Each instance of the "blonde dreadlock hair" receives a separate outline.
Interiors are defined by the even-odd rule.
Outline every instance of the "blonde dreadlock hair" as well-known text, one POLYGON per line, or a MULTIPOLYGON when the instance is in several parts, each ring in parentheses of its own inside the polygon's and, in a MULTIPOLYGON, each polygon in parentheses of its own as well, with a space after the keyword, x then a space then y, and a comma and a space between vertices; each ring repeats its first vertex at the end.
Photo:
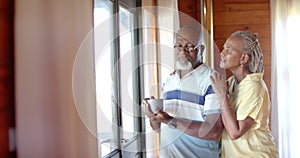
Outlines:
POLYGON ((257 33, 253 33, 248 31, 236 31, 229 37, 235 37, 241 39, 243 42, 243 52, 244 52, 250 55, 250 58, 247 64, 247 68, 253 73, 262 73, 264 72, 263 61, 263 55, 262 50, 260 46, 260 44, 258 40, 258 36, 257 33))

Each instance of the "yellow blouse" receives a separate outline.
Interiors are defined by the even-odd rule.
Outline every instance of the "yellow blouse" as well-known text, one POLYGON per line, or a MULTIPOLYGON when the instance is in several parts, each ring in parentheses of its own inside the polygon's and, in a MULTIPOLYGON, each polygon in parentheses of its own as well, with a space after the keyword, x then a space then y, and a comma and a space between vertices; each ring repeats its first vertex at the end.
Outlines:
POLYGON ((234 86, 235 80, 233 76, 228 79, 229 83, 229 101, 232 108, 236 113, 237 120, 244 120, 248 116, 252 118, 256 123, 245 133, 240 138, 235 140, 231 140, 225 129, 222 135, 222 158, 240 158, 244 157, 267 158, 278 158, 278 152, 275 146, 274 139, 271 134, 268 124, 269 120, 270 108, 270 103, 268 91, 265 83, 262 78, 263 74, 261 73, 248 74, 241 82, 240 82, 238 86, 234 86))

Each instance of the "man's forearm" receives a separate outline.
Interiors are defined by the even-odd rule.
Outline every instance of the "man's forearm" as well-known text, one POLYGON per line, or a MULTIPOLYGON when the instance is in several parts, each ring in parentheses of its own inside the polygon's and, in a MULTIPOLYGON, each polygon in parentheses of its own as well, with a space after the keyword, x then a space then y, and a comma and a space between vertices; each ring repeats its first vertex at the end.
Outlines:
POLYGON ((192 122, 184 120, 178 120, 177 123, 177 129, 182 131, 194 137, 200 138, 208 140, 218 140, 220 137, 224 127, 223 127, 221 118, 219 114, 217 114, 214 116, 211 115, 209 119, 211 121, 207 122, 192 122))

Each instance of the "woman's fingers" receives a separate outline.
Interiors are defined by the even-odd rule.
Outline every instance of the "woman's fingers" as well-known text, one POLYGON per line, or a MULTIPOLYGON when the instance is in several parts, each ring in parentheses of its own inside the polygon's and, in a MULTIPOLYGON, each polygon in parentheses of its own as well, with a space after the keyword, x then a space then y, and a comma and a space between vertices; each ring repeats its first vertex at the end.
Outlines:
POLYGON ((210 78, 212 85, 212 87, 215 92, 218 96, 222 96, 227 90, 227 86, 226 79, 225 75, 220 73, 216 71, 215 71, 211 74, 210 78))
POLYGON ((210 79, 213 83, 215 82, 217 82, 215 81, 219 79, 219 75, 217 71, 215 71, 211 74, 210 79))
POLYGON ((213 83, 214 82, 220 81, 224 80, 224 82, 226 78, 225 75, 220 73, 216 71, 215 71, 211 74, 210 79, 213 83))

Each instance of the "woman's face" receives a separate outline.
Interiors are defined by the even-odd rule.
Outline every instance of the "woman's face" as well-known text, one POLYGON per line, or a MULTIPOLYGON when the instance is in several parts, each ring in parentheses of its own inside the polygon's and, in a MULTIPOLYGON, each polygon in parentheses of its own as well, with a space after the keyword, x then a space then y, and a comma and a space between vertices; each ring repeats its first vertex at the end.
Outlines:
POLYGON ((239 67, 240 67, 243 54, 242 52, 243 46, 242 40, 238 38, 233 37, 229 37, 226 41, 223 47, 223 49, 221 53, 220 63, 220 67, 224 69, 229 69, 233 70, 239 67))

